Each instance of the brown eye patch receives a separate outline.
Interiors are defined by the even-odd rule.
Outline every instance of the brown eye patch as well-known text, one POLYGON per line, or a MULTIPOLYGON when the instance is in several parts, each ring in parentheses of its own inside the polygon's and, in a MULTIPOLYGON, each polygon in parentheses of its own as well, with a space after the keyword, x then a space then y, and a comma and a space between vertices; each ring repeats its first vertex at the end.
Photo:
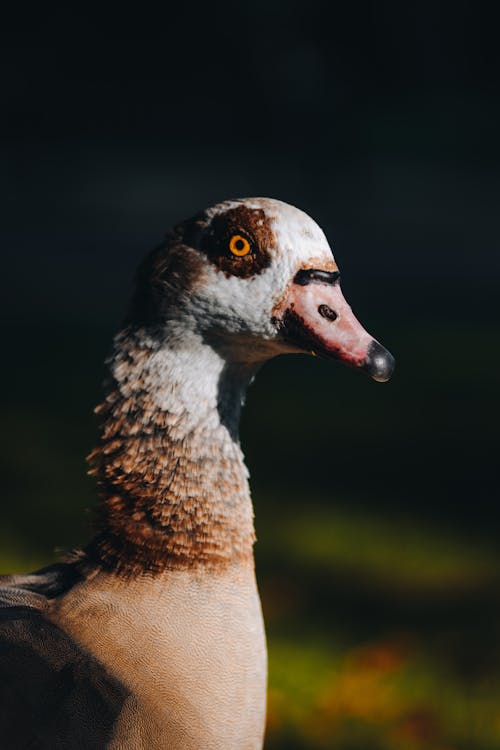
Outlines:
POLYGON ((213 218, 209 227, 204 234, 201 243, 201 248, 207 255, 211 262, 228 276, 237 276, 241 278, 249 278, 261 272, 271 264, 271 252, 276 244, 276 239, 269 220, 264 210, 248 208, 244 204, 217 215, 213 218), (245 242, 249 243, 250 249, 243 254, 234 254, 236 249, 246 247, 245 242))

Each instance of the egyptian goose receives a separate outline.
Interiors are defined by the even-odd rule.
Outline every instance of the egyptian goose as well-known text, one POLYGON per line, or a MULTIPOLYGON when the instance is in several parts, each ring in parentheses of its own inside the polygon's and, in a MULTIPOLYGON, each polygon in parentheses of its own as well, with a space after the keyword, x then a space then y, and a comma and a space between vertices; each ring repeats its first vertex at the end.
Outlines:
POLYGON ((304 212, 277 200, 258 198, 222 202, 177 226, 139 268, 135 292, 124 325, 114 340, 104 401, 97 409, 102 425, 100 444, 90 456, 91 473, 96 477, 101 498, 95 538, 68 560, 32 574, 5 576, 0 579, 0 745, 5 750, 24 748, 85 748, 197 750, 254 750, 263 746, 266 693, 266 646, 253 560, 253 517, 245 464, 238 440, 238 423, 247 385, 265 360, 288 351, 312 353, 365 369, 377 381, 389 380, 394 358, 361 327, 341 294, 338 269, 322 230, 304 212))

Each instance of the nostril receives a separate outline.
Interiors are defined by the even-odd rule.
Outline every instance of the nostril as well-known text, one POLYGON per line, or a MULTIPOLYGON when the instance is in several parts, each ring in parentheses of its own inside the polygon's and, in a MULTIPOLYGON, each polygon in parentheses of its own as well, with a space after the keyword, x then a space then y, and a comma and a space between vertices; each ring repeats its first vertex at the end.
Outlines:
POLYGON ((319 314, 327 320, 334 321, 338 318, 338 314, 327 305, 322 303, 318 308, 319 314))

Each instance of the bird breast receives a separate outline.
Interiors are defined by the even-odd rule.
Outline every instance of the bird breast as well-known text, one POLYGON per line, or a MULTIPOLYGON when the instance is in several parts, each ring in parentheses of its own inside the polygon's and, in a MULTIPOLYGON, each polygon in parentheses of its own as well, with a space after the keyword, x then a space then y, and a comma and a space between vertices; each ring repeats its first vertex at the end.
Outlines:
POLYGON ((235 567, 218 575, 175 570, 158 577, 144 577, 128 580, 100 571, 77 586, 61 599, 51 618, 96 657, 131 693, 115 726, 112 748, 164 748, 188 750, 257 750, 262 747, 265 717, 266 667, 266 649, 261 609, 252 565, 235 567))

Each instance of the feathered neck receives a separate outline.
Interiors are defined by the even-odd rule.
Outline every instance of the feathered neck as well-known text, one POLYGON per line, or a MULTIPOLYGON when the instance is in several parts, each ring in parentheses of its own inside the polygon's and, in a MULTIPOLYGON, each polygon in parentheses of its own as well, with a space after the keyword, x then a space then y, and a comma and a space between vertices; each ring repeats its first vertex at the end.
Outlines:
POLYGON ((205 568, 219 570, 234 564, 253 563, 253 514, 244 462, 237 435, 240 412, 247 385, 253 374, 249 367, 232 364, 196 334, 184 331, 180 336, 174 330, 160 338, 142 329, 127 328, 117 335, 110 361, 105 401, 95 409, 102 419, 101 442, 89 457, 91 473, 96 476, 101 500, 98 521, 98 534, 86 550, 87 558, 109 569, 129 574, 146 571, 156 573, 169 569, 205 568))

